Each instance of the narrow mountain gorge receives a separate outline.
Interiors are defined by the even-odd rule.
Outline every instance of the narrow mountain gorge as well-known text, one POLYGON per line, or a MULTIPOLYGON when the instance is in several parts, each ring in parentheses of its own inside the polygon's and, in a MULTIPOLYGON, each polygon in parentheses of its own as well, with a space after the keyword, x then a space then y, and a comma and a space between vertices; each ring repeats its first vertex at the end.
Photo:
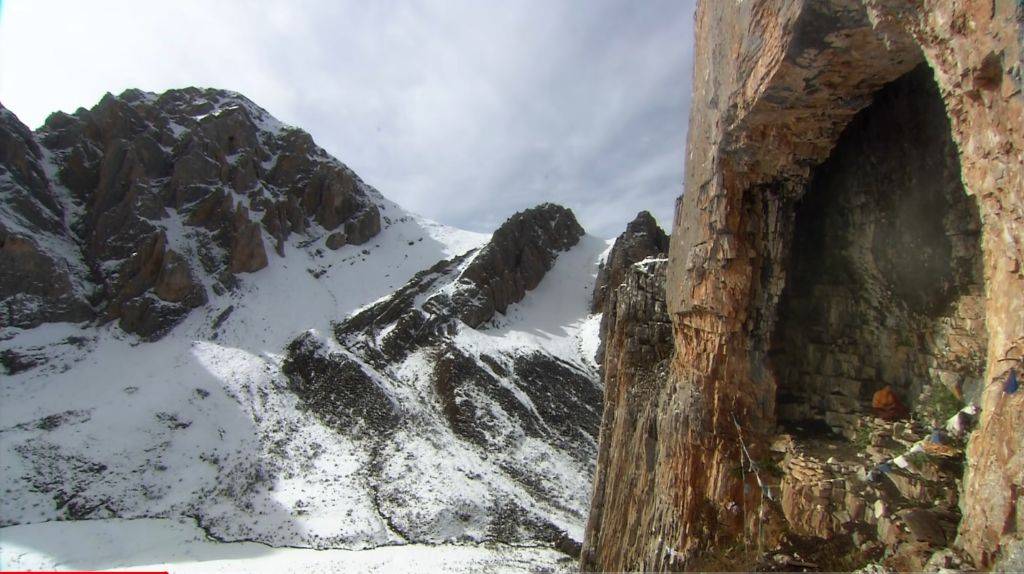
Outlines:
POLYGON ((306 132, 282 124, 246 98, 232 92, 188 88, 158 95, 132 90, 71 114, 55 113, 34 133, 3 109, 0 228, 0 356, 5 374, 0 391, 0 479, 4 493, 0 514, 6 540, 21 526, 49 520, 171 519, 193 522, 218 541, 251 540, 278 546, 363 549, 385 545, 502 543, 516 545, 493 551, 494 560, 565 566, 580 549, 595 459, 602 397, 596 362, 600 318, 589 311, 598 265, 609 244, 586 234, 571 211, 549 203, 515 214, 490 237, 449 228, 406 213, 317 146, 306 132))

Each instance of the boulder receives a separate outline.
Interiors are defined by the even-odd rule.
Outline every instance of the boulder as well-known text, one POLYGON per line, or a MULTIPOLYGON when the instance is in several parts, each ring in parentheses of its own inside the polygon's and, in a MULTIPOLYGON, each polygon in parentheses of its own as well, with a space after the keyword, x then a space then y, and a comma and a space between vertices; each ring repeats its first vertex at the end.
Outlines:
POLYGON ((332 250, 336 250, 339 249, 347 244, 347 238, 345 233, 341 232, 334 232, 329 235, 325 241, 326 247, 332 250))

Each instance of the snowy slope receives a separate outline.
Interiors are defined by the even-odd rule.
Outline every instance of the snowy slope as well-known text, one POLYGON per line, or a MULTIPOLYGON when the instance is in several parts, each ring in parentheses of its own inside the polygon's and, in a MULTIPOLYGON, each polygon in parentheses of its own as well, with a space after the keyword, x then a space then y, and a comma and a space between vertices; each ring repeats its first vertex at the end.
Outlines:
POLYGON ((284 389, 279 371, 282 349, 291 338, 312 327, 326 329, 330 321, 382 296, 424 266, 480 244, 487 236, 456 230, 405 213, 391 203, 381 211, 391 222, 372 243, 319 256, 315 247, 301 248, 296 238, 285 258, 272 258, 269 267, 247 277, 239 291, 212 297, 206 308, 192 314, 160 342, 146 344, 110 325, 101 327, 49 324, 30 330, 0 329, 0 352, 12 350, 43 363, 35 368, 0 379, 0 478, 0 519, 3 525, 67 518, 199 515, 218 534, 228 538, 251 538, 277 544, 365 546, 393 540, 375 515, 360 484, 358 449, 296 409, 294 396, 284 389), (234 310, 214 329, 218 317, 230 307, 234 310), (327 270, 316 279, 308 270, 327 270))
MULTIPOLYGON (((191 562, 185 570, 224 570, 336 569, 339 563, 369 571, 411 564, 431 569, 533 569, 555 565, 559 556, 546 549, 510 549, 507 544, 571 548, 581 539, 595 457, 600 391, 594 357, 600 317, 587 312, 599 260, 609 243, 586 235, 556 258, 540 283, 523 298, 475 329, 459 323, 388 365, 369 364, 354 347, 360 341, 335 338, 339 322, 388 299, 415 276, 445 261, 473 262, 490 236, 450 228, 405 212, 316 147, 313 159, 352 179, 369 210, 379 210, 381 231, 364 243, 329 251, 323 243, 331 230, 314 221, 283 235, 253 224, 262 244, 279 246, 261 270, 229 276, 203 260, 205 250, 228 257, 212 229, 189 223, 189 208, 167 208, 158 219, 135 214, 137 224, 166 238, 167 252, 181 256, 206 294, 205 303, 185 310, 158 342, 145 342, 112 322, 46 323, 34 328, 0 327, 0 377, 0 567, 54 567, 111 568, 191 562), (360 363, 399 417, 384 430, 358 419, 350 429, 332 422, 308 406, 285 371, 289 346, 303 336, 360 363), (483 375, 440 393, 436 375, 439 368, 459 368, 466 360, 483 375), (151 540, 182 547, 180 552, 126 553, 109 542, 151 540), (272 550, 263 545, 344 551, 272 550), (463 419, 453 427, 451 410, 463 419), (53 543, 73 537, 79 544, 53 543)), ((60 245, 18 222, 16 212, 0 210, 0 222, 43 245, 40 252, 75 262, 70 278, 79 281, 89 258, 115 280, 138 252, 107 260, 89 255, 72 229, 84 216, 82 201, 56 181, 57 159, 44 149, 41 163, 61 206, 60 245)), ((264 144, 294 133, 240 96, 228 95, 231 106, 160 127, 161 137, 178 146, 192 130, 230 120, 240 100, 264 144)), ((250 194, 220 189, 236 208, 254 208, 250 194)), ((139 92, 131 105, 142 108, 156 96, 139 92)), ((147 189, 157 197, 166 181, 156 177, 147 189)))
POLYGON ((456 573, 575 572, 576 562, 552 549, 498 545, 429 545, 415 544, 383 547, 360 551, 275 548, 251 542, 219 543, 205 538, 203 532, 187 522, 168 519, 106 520, 43 523, 0 529, 0 568, 21 570, 88 569, 150 571, 169 568, 174 574, 201 573, 330 573, 339 572, 398 573, 451 572, 456 573))
MULTIPOLYGON (((578 461, 537 437, 518 436, 514 451, 492 454, 451 436, 437 422, 403 430, 389 445, 377 475, 368 470, 371 454, 361 440, 326 426, 301 408, 280 370, 286 342, 309 329, 329 333, 329 322, 375 300, 429 262, 481 244, 487 237, 455 230, 401 212, 390 204, 383 211, 392 222, 369 246, 347 248, 322 256, 292 244, 286 258, 275 258, 237 292, 215 297, 158 343, 143 343, 112 325, 96 328, 54 323, 29 330, 6 328, 0 331, 0 352, 10 349, 39 358, 41 366, 0 380, 0 490, 0 517, 4 526, 64 519, 191 517, 220 540, 255 540, 275 546, 360 549, 415 540, 437 543, 470 542, 490 539, 488 515, 500 501, 542 516, 576 540, 581 537, 593 461, 578 461), (521 465, 541 478, 563 507, 548 504, 502 470, 502 461, 521 465), (211 325, 230 306, 235 308, 216 329, 211 325), (328 269, 317 279, 307 270, 328 269)), ((562 255, 540 286, 483 330, 461 329, 455 338, 467 352, 494 355, 554 351, 581 369, 591 369, 598 316, 587 316, 588 291, 605 241, 585 236, 579 246, 562 255)), ((431 405, 433 400, 413 357, 402 366, 411 384, 403 390, 408 405, 431 405)), ((0 546, 6 546, 17 530, 0 529, 0 546)))
MULTIPOLYGON (((360 440, 326 426, 301 409, 280 370, 285 344, 305 331, 330 332, 330 321, 386 295, 420 268, 481 244, 487 237, 460 231, 417 218, 385 203, 382 212, 391 222, 372 243, 325 254, 294 240, 284 258, 273 258, 268 268, 249 276, 238 291, 215 297, 160 341, 147 344, 109 324, 101 328, 53 323, 29 330, 6 328, 0 331, 0 348, 37 359, 41 365, 0 381, 0 486, 7 495, 0 499, 0 518, 5 526, 73 518, 195 517, 211 534, 226 540, 254 540, 278 546, 357 549, 418 540, 434 542, 480 541, 493 536, 491 515, 497 502, 541 516, 576 540, 581 536, 592 462, 576 460, 537 437, 517 436, 513 451, 493 454, 430 427, 403 430, 382 458, 388 462, 371 480, 370 454, 360 440), (540 498, 509 476, 501 463, 528 467, 553 493, 540 498)), ((482 330, 463 328, 455 336, 458 345, 473 354, 553 353, 592 373, 597 317, 587 315, 586 303, 604 241, 585 237, 577 247, 562 255, 540 286, 482 330)), ((411 384, 403 390, 408 405, 433 403, 414 356, 402 366, 411 384)))
POLYGON ((441 263, 420 274, 402 290, 336 326, 333 332, 312 332, 292 343, 286 372, 294 378, 305 405, 372 455, 366 484, 375 492, 376 506, 393 532, 403 540, 425 542, 501 540, 512 544, 543 540, 569 548, 581 539, 596 451, 596 429, 600 416, 600 388, 593 356, 598 318, 589 316, 586 308, 600 253, 606 249, 606 241, 587 236, 559 256, 538 287, 476 330, 449 315, 448 306, 467 285, 463 274, 476 254, 441 263), (342 380, 359 392, 335 393, 336 380, 342 380))

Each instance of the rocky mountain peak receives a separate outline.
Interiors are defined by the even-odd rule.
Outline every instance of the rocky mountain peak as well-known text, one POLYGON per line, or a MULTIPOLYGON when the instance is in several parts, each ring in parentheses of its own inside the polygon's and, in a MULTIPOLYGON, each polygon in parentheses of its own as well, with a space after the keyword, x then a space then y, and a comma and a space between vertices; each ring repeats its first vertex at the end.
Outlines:
POLYGON ((336 325, 335 334, 341 341, 368 337, 368 348, 390 361, 399 360, 423 345, 436 343, 437 335, 457 331, 459 322, 473 329, 482 327, 498 313, 504 313, 511 304, 521 301, 528 291, 536 288, 553 265, 559 253, 578 243, 584 232, 571 210, 554 204, 544 204, 512 215, 493 235, 489 242, 479 249, 438 263, 416 275, 395 293, 336 325))
POLYGON ((315 241, 325 238, 328 249, 364 243, 380 231, 379 195, 348 168, 317 146, 307 132, 284 125, 244 96, 226 90, 187 88, 156 94, 130 89, 118 96, 106 94, 94 108, 52 114, 34 135, 7 110, 1 110, 0 137, 5 143, 3 190, 18 201, 5 202, 1 226, 4 247, 0 256, 6 268, 36 269, 25 277, 0 279, 0 300, 13 325, 30 326, 53 320, 118 320, 122 328, 149 339, 158 338, 196 306, 206 303, 209 289, 219 293, 235 288, 238 274, 256 272, 268 264, 266 240, 284 257, 288 238, 295 232, 315 241), (38 289, 31 303, 24 300, 30 284, 45 285, 53 275, 61 288, 38 289), (54 236, 52 242, 40 242, 39 228, 54 236))
POLYGON ((546 203, 515 214, 499 227, 488 244, 469 263, 459 278, 475 287, 472 298, 465 298, 458 317, 472 327, 477 327, 491 318, 495 311, 503 313, 508 305, 522 299, 526 292, 536 287, 553 264, 558 252, 564 251, 574 246, 585 233, 570 209, 554 204, 546 203))
POLYGON ((639 212, 632 221, 628 223, 624 235, 638 235, 649 234, 657 236, 659 235, 664 236, 664 233, 658 225, 656 220, 649 211, 644 210, 639 212))
POLYGON ((607 258, 599 270, 591 307, 593 312, 602 312, 605 308, 605 304, 611 291, 622 284, 630 267, 634 264, 644 259, 668 253, 669 237, 658 225, 654 217, 648 211, 641 211, 627 226, 626 230, 618 236, 607 258))

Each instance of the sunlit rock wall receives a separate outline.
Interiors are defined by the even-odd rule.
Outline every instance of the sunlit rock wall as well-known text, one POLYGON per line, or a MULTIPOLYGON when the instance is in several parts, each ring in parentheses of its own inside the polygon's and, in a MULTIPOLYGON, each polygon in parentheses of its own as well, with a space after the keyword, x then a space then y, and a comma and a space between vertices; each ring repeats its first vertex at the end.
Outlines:
POLYGON ((674 329, 675 350, 669 374, 640 403, 631 405, 634 427, 651 430, 622 434, 602 428, 597 493, 583 553, 583 570, 661 570, 699 567, 702 555, 731 543, 756 525, 760 490, 731 471, 740 461, 740 437, 757 459, 776 424, 777 376, 768 361, 793 233, 795 205, 806 191, 812 171, 829 157, 843 129, 880 89, 924 62, 933 69, 958 153, 965 193, 976 203, 979 214, 986 331, 981 422, 970 442, 959 540, 981 566, 990 563, 1004 542, 1023 531, 1024 461, 1024 395, 1003 393, 1002 383, 1011 367, 1019 368, 1024 347, 1024 164, 1024 97, 1021 84, 1021 5, 1013 0, 956 1, 851 0, 758 0, 742 2, 703 1, 696 17, 697 41, 684 196, 678 201, 667 273, 666 298, 674 329), (645 453, 645 464, 636 464, 637 452, 645 453))

